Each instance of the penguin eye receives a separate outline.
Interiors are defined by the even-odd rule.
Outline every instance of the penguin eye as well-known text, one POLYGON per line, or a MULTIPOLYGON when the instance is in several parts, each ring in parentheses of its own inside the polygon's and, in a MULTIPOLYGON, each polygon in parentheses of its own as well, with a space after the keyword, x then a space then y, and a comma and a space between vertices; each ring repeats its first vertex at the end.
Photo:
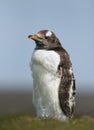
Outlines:
POLYGON ((49 37, 50 36, 45 36, 45 39, 48 39, 49 37))

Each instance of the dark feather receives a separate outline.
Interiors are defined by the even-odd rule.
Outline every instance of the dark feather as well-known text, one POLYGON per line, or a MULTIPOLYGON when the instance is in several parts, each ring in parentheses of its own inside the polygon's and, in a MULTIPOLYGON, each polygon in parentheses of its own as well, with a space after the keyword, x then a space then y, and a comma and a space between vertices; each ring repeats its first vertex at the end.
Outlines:
POLYGON ((73 73, 69 73, 71 72, 69 71, 72 66, 69 56, 65 49, 63 49, 62 47, 55 50, 60 56, 61 60, 61 61, 58 67, 58 71, 61 71, 62 69, 61 82, 59 88, 59 96, 60 106, 64 114, 70 118, 73 116, 75 103, 75 81, 73 73), (71 92, 70 90, 72 90, 72 94, 71 92))

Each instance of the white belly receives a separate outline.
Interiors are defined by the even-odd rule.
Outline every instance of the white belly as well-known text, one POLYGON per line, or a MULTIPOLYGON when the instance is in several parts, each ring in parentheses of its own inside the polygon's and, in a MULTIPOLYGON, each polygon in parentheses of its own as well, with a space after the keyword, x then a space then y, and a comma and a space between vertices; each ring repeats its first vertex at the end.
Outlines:
POLYGON ((35 50, 32 57, 32 62, 31 66, 33 79, 33 101, 36 109, 37 115, 37 116, 42 117, 47 117, 60 118, 64 118, 63 115, 62 110, 60 108, 59 104, 58 91, 60 82, 60 78, 57 73, 58 64, 60 63, 60 59, 59 55, 55 52, 53 51, 39 50, 35 50))

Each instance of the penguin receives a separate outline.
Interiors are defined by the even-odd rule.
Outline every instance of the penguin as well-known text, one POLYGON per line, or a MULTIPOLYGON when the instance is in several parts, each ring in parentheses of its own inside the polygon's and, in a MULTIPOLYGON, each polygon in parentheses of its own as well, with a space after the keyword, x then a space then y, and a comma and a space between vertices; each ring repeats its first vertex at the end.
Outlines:
POLYGON ((33 103, 36 111, 37 117, 42 118, 52 118, 56 119, 65 120, 72 118, 74 114, 75 102, 76 87, 75 86, 75 80, 73 72, 72 65, 69 54, 68 53, 62 46, 62 45, 57 37, 54 32, 47 30, 42 30, 37 33, 38 34, 30 35, 27 37, 35 41, 36 46, 33 52, 30 65, 32 73, 33 81, 33 91, 32 89, 33 97, 33 103))

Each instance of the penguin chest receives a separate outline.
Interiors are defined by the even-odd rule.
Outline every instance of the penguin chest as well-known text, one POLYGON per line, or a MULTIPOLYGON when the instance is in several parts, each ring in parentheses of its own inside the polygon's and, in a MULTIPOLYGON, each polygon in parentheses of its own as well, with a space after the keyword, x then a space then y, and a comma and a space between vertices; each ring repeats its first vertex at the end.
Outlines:
POLYGON ((54 51, 38 50, 36 50, 33 54, 32 58, 32 62, 31 67, 33 78, 34 80, 44 82, 44 83, 46 82, 45 86, 46 84, 47 86, 47 82, 49 85, 50 81, 54 81, 54 80, 58 79, 57 71, 59 63, 60 63, 60 56, 54 51))
POLYGON ((40 115, 40 113, 46 113, 46 115, 52 114, 59 113, 56 111, 60 111, 58 95, 58 93, 60 81, 61 80, 57 73, 57 69, 60 62, 60 56, 54 51, 39 50, 35 50, 37 51, 34 51, 32 58, 32 62, 31 67, 33 79, 33 96, 34 104, 37 110, 38 115, 40 115))

